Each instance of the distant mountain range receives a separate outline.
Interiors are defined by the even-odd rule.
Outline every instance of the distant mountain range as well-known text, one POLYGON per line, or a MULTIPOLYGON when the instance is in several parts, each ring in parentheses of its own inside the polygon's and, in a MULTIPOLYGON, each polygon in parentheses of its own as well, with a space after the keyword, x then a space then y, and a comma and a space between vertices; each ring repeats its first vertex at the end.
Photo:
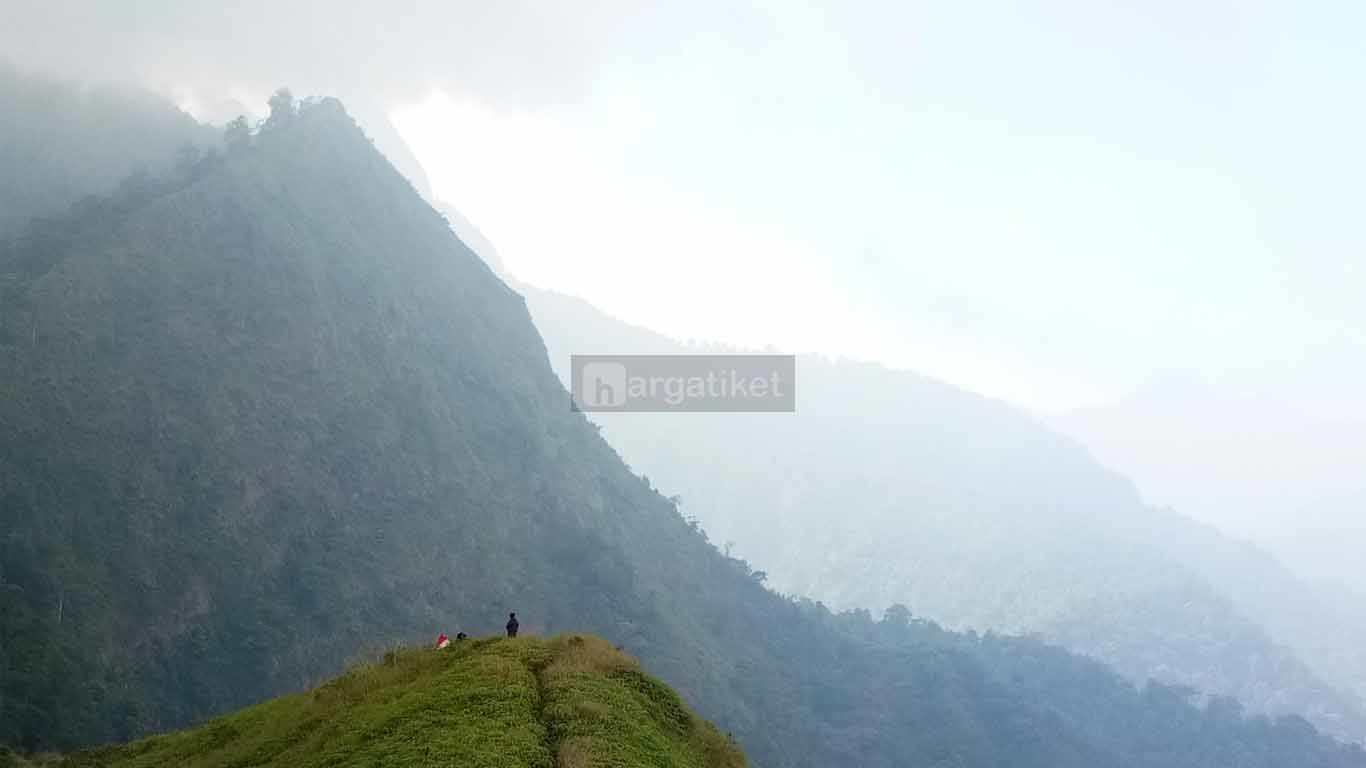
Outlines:
MULTIPOLYGON (((772 585, 785 592, 818 598, 840 608, 875 608, 898 602, 954 628, 1032 633, 1103 660, 1137 681, 1154 678, 1236 698, 1256 712, 1306 714, 1319 725, 1349 739, 1366 739, 1366 627, 1356 609, 1311 589, 1266 554, 1179 515, 1146 507, 1129 481, 1097 464, 1084 448, 1021 411, 923 377, 870 364, 799 358, 797 414, 591 414, 626 461, 664 491, 682 496, 684 513, 697 518, 714 540, 768 572, 772 585)), ((519 284, 562 379, 571 353, 676 353, 700 350, 618 321, 578 299, 519 284)))

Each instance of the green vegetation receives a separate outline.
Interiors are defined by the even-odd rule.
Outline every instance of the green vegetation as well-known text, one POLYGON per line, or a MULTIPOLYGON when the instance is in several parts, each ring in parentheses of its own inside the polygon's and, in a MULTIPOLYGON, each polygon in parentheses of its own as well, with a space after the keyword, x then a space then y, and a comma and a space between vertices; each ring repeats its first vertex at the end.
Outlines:
POLYGON ((454 765, 493 768, 590 768, 594 766, 657 766, 661 768, 743 768, 743 754, 713 727, 690 712, 671 689, 640 672, 637 662, 598 638, 573 635, 544 640, 522 638, 467 640, 444 650, 394 650, 310 692, 287 696, 217 719, 192 730, 153 737, 124 746, 86 751, 61 762, 62 768, 156 768, 173 765, 183 768, 222 768, 248 765, 260 768, 400 768, 406 766, 454 765))
MULTIPOLYGON (((30 752, 126 741, 195 723, 329 678, 360 649, 433 636, 443 626, 478 633, 516 609, 527 634, 590 631, 630 651, 764 767, 1013 766, 1017 768, 1362 768, 1366 753, 1331 741, 1297 720, 1253 720, 1165 688, 1136 689, 1104 667, 1039 644, 950 633, 898 611, 882 622, 776 596, 747 564, 719 553, 675 505, 629 469, 588 420, 572 410, 521 299, 453 236, 449 226, 376 151, 336 101, 280 110, 260 129, 165 176, 133 180, 0 246, 0 741, 30 752)), ((507 676, 539 689, 537 717, 563 766, 593 755, 620 767, 694 737, 678 701, 628 668, 608 675, 640 697, 605 705, 593 664, 568 651, 541 669, 507 660, 507 676), (659 727, 629 735, 643 714, 659 727)), ((241 729, 209 725, 186 743, 248 744, 241 729)), ((494 715, 520 718, 531 697, 490 700, 494 715)), ((401 697, 373 700, 376 716, 407 711, 401 697)), ((723 746, 706 737, 685 753, 714 756, 723 746)), ((533 747, 532 730, 505 743, 533 747)))

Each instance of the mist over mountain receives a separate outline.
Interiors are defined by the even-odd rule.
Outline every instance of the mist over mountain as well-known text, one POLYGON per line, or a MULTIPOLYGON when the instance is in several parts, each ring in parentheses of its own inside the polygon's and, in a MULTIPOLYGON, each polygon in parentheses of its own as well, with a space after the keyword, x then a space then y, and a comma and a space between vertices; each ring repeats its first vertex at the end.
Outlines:
POLYGON ((560 100, 582 89, 586 69, 597 59, 597 44, 613 35, 613 21, 630 12, 629 4, 613 0, 593 0, 570 8, 550 8, 517 0, 493 7, 466 1, 417 0, 399 13, 385 4, 349 3, 324 16, 314 4, 303 2, 244 3, 227 7, 205 0, 154 0, 133 8, 118 0, 54 0, 50 2, 12 4, 0 40, 7 55, 36 69, 76 81, 121 79, 209 105, 235 100, 255 105, 283 81, 312 93, 329 85, 350 97, 378 99, 386 109, 398 98, 424 95, 431 86, 462 87, 494 102, 533 103, 560 100), (255 98, 235 99, 243 93, 255 98))
POLYGON ((1255 540, 1308 578, 1366 593, 1366 573, 1357 554, 1366 546, 1366 481, 1358 458, 1366 454, 1366 415, 1357 396, 1360 360, 1340 360, 1318 353, 1291 370, 1243 373, 1217 385, 1191 373, 1172 372, 1158 377, 1128 397, 1106 406, 1045 415, 1050 424, 1086 443, 1107 466, 1124 469, 1140 483, 1145 500, 1154 505, 1167 506, 1255 540))
MULTIPOLYGON (((591 414, 624 459, 666 493, 680 494, 684 513, 696 517, 714 540, 765 570, 779 591, 822 599, 839 608, 873 608, 903 602, 920 614, 954 627, 1032 633, 1104 660, 1137 682, 1153 678, 1235 698, 1255 712, 1304 713, 1321 726, 1351 739, 1366 738, 1365 628, 1350 605, 1316 592, 1264 553, 1176 514, 1146 507, 1129 481, 1097 464, 1084 449, 1019 410, 916 375, 871 365, 802 357, 798 369, 797 414, 591 414)), ((565 378, 571 353, 678 353, 691 348, 650 332, 624 324, 571 297, 521 286, 559 374, 565 378)))
POLYGON ((784 599, 766 589, 752 565, 718 552, 669 500, 632 472, 583 415, 572 411, 522 299, 455 237, 448 222, 386 161, 335 100, 307 101, 301 109, 280 104, 258 132, 231 131, 224 148, 29 225, 0 249, 0 739, 29 750, 119 740, 182 725, 318 682, 361 650, 457 627, 479 631, 517 609, 527 633, 593 630, 637 655, 705 716, 736 736, 757 765, 1169 766, 1363 766, 1366 752, 1332 742, 1299 717, 1246 719, 1236 703, 1157 684, 1136 688, 1104 666, 1032 640, 950 633, 905 611, 833 613, 817 603, 784 599))
POLYGON ((0 144, 0 166, 8 177, 0 189, 0 236, 13 235, 34 216, 61 212, 84 196, 109 194, 115 185, 136 171, 159 175, 171 169, 177 159, 176 151, 186 146, 207 147, 219 143, 219 132, 202 125, 154 93, 127 86, 82 86, 47 77, 23 73, 0 57, 0 102, 4 115, 3 140, 0 144))

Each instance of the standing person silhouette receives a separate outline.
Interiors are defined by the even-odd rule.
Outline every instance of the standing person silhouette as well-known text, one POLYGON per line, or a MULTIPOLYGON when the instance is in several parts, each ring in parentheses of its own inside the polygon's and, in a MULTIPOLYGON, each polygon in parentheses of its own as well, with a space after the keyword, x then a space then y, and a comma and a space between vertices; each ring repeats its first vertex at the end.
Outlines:
POLYGON ((506 625, 507 637, 512 638, 517 637, 519 627, 519 623, 515 612, 509 613, 509 619, 506 625))

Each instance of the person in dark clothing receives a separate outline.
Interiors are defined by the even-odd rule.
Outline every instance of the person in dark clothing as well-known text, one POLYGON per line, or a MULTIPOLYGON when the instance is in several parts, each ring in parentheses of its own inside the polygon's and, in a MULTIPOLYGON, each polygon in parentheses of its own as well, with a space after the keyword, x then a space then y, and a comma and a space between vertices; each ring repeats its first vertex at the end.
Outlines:
POLYGON ((519 627, 519 623, 515 612, 512 612, 506 626, 507 635, 509 638, 513 638, 517 637, 519 627))

